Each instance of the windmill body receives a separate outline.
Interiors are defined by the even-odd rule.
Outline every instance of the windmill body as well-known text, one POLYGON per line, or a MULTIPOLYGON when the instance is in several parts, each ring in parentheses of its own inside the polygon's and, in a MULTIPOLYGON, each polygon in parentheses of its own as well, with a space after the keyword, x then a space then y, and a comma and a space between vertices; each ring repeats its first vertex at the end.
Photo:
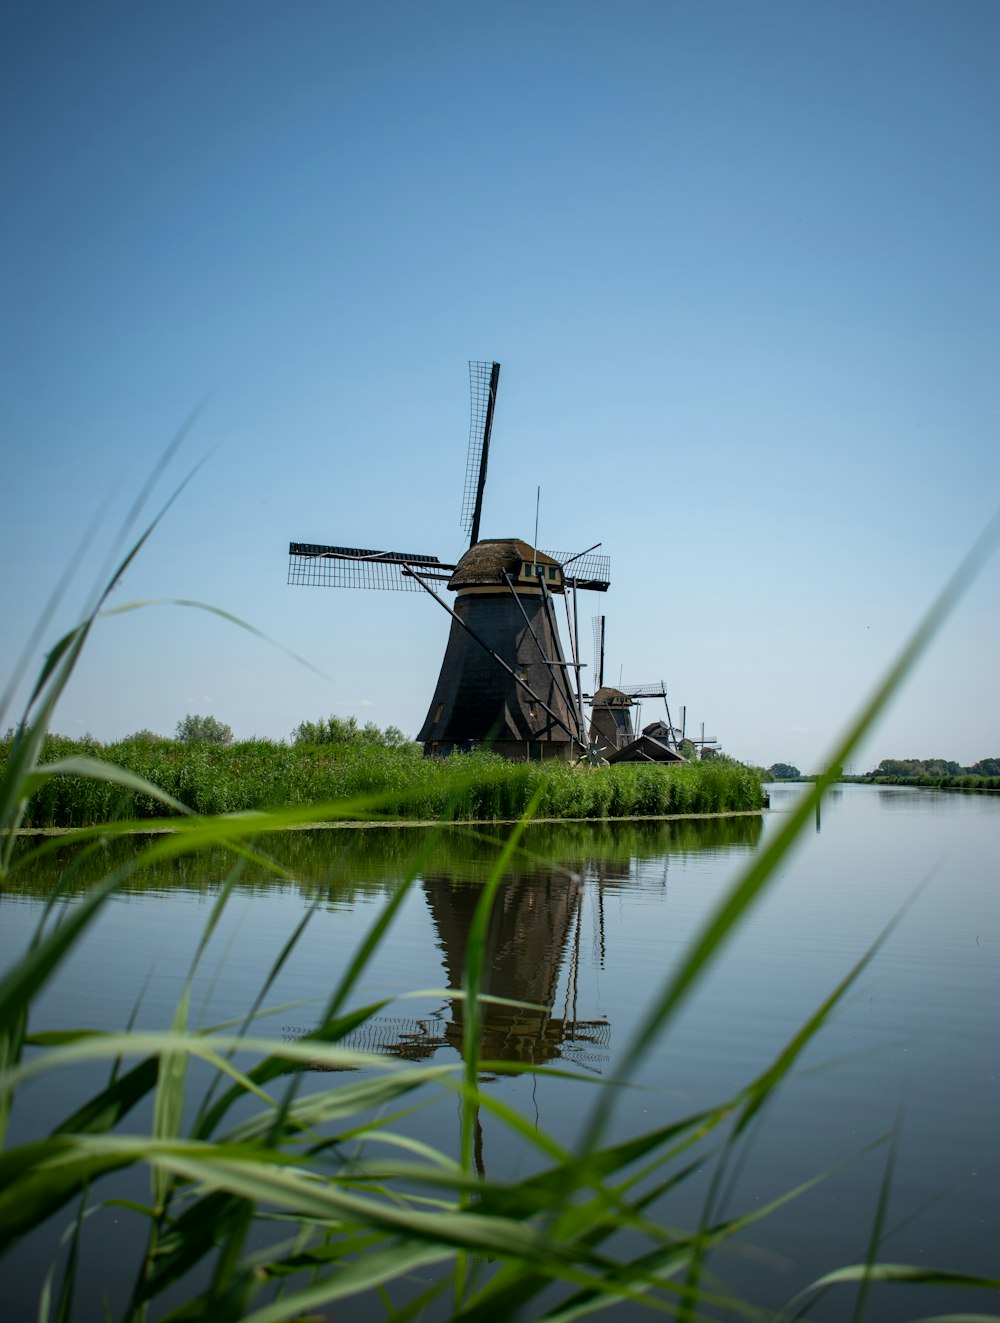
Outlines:
POLYGON ((430 753, 443 754, 485 745, 511 760, 568 757, 573 751, 579 719, 555 616, 555 601, 565 592, 563 569, 555 558, 534 550, 518 539, 484 539, 475 544, 460 560, 447 586, 457 593, 452 626, 437 685, 419 738, 430 753))
POLYGON ((632 712, 635 702, 631 695, 613 687, 601 686, 594 694, 591 701, 590 739, 605 758, 611 751, 616 751, 636 738, 633 727, 632 712))
POLYGON ((576 593, 579 589, 608 590, 608 557, 592 554, 596 548, 574 556, 542 551, 517 538, 479 539, 479 531, 499 370, 498 363, 469 363, 473 411, 462 518, 471 546, 455 565, 432 555, 291 542, 288 581, 295 584, 424 591, 451 615, 452 625, 435 692, 418 736, 428 756, 485 746, 513 760, 572 757, 587 747, 581 692, 579 650, 574 634, 576 593), (567 663, 560 640, 555 608, 560 600, 570 620, 569 597, 573 602, 572 663, 567 663), (453 608, 439 594, 443 587, 457 594, 453 608))

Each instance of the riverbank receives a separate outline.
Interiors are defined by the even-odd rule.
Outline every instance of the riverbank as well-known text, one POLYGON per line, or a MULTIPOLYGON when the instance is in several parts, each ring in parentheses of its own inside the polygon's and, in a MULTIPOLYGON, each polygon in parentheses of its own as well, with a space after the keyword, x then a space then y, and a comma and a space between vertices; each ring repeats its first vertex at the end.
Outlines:
POLYGON ((916 776, 888 775, 844 775, 841 779, 844 783, 954 790, 970 790, 1000 792, 1000 777, 964 773, 956 776, 938 776, 931 774, 923 774, 916 776))
MULTIPOLYGON (((591 768, 555 763, 513 763, 483 752, 434 759, 424 758, 416 745, 393 748, 325 745, 287 745, 257 740, 228 746, 130 739, 106 746, 54 736, 46 738, 41 763, 84 757, 105 761, 155 786, 196 814, 209 815, 339 803, 353 822, 438 822, 443 818, 473 822, 518 821, 537 795, 536 816, 545 821, 661 818, 761 810, 766 802, 758 770, 724 759, 669 766, 652 764, 591 768)), ((162 819, 170 814, 162 802, 139 790, 81 774, 58 774, 33 794, 21 825, 25 829, 68 829, 126 820, 162 819)), ((10 746, 0 742, 0 775, 10 746)))
MULTIPOLYGON (((697 823, 748 817, 757 818, 770 806, 766 802, 761 808, 651 815, 625 815, 617 817, 590 817, 582 819, 532 817, 533 826, 556 826, 583 821, 589 825, 697 823)), ((381 819, 312 821, 281 827, 282 832, 398 830, 441 830, 441 820, 381 819)), ((68 837, 89 828, 81 826, 68 827, 21 827, 15 834, 20 837, 56 838, 68 837)), ((116 834, 124 836, 149 836, 168 835, 177 830, 174 826, 157 824, 126 829, 116 834)), ((488 825, 514 827, 520 819, 456 819, 449 820, 451 826, 458 828, 488 825)), ((7 834, 0 829, 0 836, 7 834)))

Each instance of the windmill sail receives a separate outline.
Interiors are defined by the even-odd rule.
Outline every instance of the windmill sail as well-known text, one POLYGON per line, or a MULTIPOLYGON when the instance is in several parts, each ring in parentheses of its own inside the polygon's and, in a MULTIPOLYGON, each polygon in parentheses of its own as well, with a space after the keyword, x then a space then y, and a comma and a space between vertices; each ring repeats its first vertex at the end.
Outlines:
POLYGON ((469 440, 461 522, 463 530, 470 536, 470 546, 479 541, 479 532, 493 418, 500 367, 499 363, 469 361, 469 368, 471 404, 469 440))
POLYGON ((582 590, 599 591, 607 591, 610 585, 610 557, 604 554, 582 553, 568 553, 553 551, 543 552, 564 566, 564 581, 567 587, 575 587, 582 590))
POLYGON ((288 583, 298 585, 422 592, 421 585, 408 570, 410 566, 424 578, 447 580, 454 566, 441 562, 437 557, 423 554, 373 550, 291 542, 289 548, 288 583))
POLYGON ((594 680, 595 690, 603 687, 604 681, 605 626, 605 616, 601 615, 592 618, 594 651, 594 680))

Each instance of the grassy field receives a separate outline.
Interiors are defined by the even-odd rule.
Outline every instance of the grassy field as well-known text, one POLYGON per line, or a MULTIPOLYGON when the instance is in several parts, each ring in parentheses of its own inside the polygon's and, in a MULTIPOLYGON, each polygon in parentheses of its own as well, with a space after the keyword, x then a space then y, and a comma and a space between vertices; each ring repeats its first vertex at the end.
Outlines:
MULTIPOLYGON (((628 765, 600 768, 575 767, 561 763, 511 763, 485 752, 427 760, 413 743, 394 748, 351 744, 286 744, 257 740, 225 746, 140 738, 107 745, 47 735, 41 747, 41 759, 51 766, 81 758, 103 761, 157 787, 197 815, 295 808, 339 801, 343 818, 435 821, 445 816, 465 820, 517 820, 537 798, 536 817, 560 819, 590 819, 748 811, 763 807, 763 790, 757 770, 723 759, 674 766, 628 765)), ((31 796, 22 824, 26 828, 76 828, 125 819, 141 820, 164 817, 165 802, 133 786, 68 771, 52 777, 31 796)), ((9 757, 12 740, 0 741, 0 776, 9 757)))

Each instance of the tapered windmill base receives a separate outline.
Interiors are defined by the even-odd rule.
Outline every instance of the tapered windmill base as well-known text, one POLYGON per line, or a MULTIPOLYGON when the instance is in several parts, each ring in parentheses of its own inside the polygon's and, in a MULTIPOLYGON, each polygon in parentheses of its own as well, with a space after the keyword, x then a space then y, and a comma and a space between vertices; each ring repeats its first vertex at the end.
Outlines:
MULTIPOLYGON (((481 543, 460 562, 451 583, 458 591, 452 626, 436 689, 418 738, 430 756, 485 747, 511 760, 568 759, 577 752, 579 726, 558 634, 553 595, 528 580, 524 567, 529 550, 517 541, 481 543), (510 580, 502 586, 490 581, 511 570, 510 580)), ((561 578, 554 577, 554 583, 561 592, 561 578)), ((541 567, 547 572, 549 557, 541 567)))

